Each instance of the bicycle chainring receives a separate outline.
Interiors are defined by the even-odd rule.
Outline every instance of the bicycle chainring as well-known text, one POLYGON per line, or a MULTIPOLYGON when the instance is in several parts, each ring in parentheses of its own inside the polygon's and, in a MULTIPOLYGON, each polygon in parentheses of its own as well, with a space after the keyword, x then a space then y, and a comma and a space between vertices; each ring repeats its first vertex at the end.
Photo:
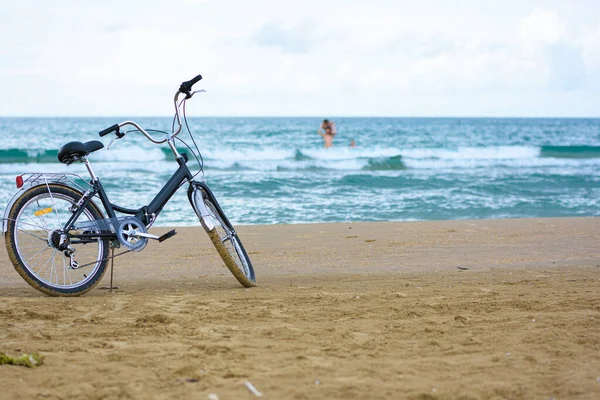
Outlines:
POLYGON ((138 252, 144 249, 148 242, 148 238, 137 236, 137 233, 147 233, 147 230, 144 224, 138 219, 134 217, 127 217, 119 222, 116 232, 117 237, 121 245, 132 251, 138 252))

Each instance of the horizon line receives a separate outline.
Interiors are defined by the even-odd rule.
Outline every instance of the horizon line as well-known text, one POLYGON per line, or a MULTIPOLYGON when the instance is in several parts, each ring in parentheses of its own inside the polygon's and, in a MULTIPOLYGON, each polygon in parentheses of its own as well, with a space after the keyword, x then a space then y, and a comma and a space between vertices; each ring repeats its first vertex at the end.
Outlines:
MULTIPOLYGON (((383 115, 379 116, 371 115, 331 115, 325 117, 329 119, 336 118, 388 118, 411 119, 425 118, 438 119, 448 118, 481 119, 600 119, 600 115, 596 116, 534 116, 512 116, 508 115, 504 116, 448 115, 434 116, 436 115, 422 116, 401 116, 383 115)), ((79 116, 75 115, 0 115, 0 118, 96 118, 117 118, 121 119, 142 118, 173 118, 173 115, 106 115, 102 116, 98 115, 83 115, 79 116)), ((188 119, 201 118, 311 118, 320 119, 324 116, 306 115, 205 115, 203 116, 187 116, 188 119)))

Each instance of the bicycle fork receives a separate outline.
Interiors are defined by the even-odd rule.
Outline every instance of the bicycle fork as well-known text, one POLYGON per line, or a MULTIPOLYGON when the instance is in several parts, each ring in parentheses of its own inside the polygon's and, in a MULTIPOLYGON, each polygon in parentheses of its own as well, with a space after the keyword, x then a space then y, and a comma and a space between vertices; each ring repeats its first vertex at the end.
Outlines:
POLYGON ((204 202, 204 192, 198 185, 194 185, 191 194, 190 199, 192 206, 198 217, 202 225, 206 232, 209 232, 215 229, 215 225, 207 208, 204 202))

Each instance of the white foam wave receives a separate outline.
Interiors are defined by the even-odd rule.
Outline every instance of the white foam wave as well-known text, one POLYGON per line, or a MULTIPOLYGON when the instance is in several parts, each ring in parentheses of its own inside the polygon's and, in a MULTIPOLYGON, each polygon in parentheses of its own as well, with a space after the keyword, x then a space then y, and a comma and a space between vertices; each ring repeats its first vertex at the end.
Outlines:
POLYGON ((397 148, 363 148, 335 147, 337 148, 322 149, 300 149, 301 153, 310 158, 322 160, 342 160, 364 158, 374 158, 391 157, 401 155, 402 151, 397 148))
POLYGON ((119 161, 120 162, 138 162, 159 161, 167 159, 165 153, 158 147, 151 148, 135 146, 124 146, 123 143, 117 143, 117 145, 109 150, 104 149, 93 153, 89 158, 92 162, 96 161, 103 162, 119 161))
MULTIPOLYGON (((576 159, 546 158, 540 157, 540 147, 533 146, 458 147, 454 149, 434 148, 356 148, 339 147, 330 149, 317 148, 309 149, 281 148, 276 146, 263 148, 225 148, 202 151, 206 169, 223 170, 254 170, 259 171, 324 169, 358 171, 368 166, 370 161, 400 156, 403 164, 410 169, 446 169, 504 167, 514 168, 525 167, 563 166, 568 167, 600 165, 600 159, 576 159)), ((136 143, 126 147, 125 142, 117 142, 115 147, 110 150, 100 150, 90 155, 90 160, 98 172, 122 171, 133 170, 155 172, 167 172, 177 167, 160 146, 142 146, 136 143)), ((40 169, 34 164, 4 164, 3 171, 9 173, 21 173, 31 170, 40 169)), ((65 171, 64 164, 44 164, 44 170, 55 172, 65 171)), ((65 170, 69 172, 73 171, 86 172, 82 165, 75 164, 65 170)), ((194 159, 190 156, 190 168, 194 169, 194 159)))
MULTIPOLYGON (((93 167, 96 173, 101 179, 116 176, 122 176, 123 172, 131 171, 146 172, 151 174, 156 173, 172 173, 177 169, 177 165, 174 161, 138 162, 134 161, 130 162, 94 162, 94 160, 90 160, 93 167)), ((55 163, 43 164, 25 163, 3 164, 0 177, 3 177, 28 173, 70 173, 80 175, 87 179, 88 172, 84 165, 79 163, 75 163, 68 166, 57 162, 55 163)), ((194 166, 189 164, 192 171, 194 166)))
POLYGON ((206 149, 202 151, 202 154, 205 159, 217 160, 226 162, 249 161, 283 160, 295 157, 295 151, 290 149, 285 149, 274 147, 269 148, 255 149, 234 149, 228 148, 212 149, 206 149))
POLYGON ((7 176, 19 175, 27 173, 71 173, 78 174, 87 173, 83 165, 77 166, 67 169, 64 164, 57 163, 42 164, 26 163, 3 164, 0 176, 4 177, 7 176))
POLYGON ((404 158, 418 159, 469 160, 494 160, 517 159, 530 159, 537 158, 540 153, 540 148, 536 146, 495 146, 491 147, 459 147, 455 149, 427 148, 406 149, 401 152, 404 158))
POLYGON ((493 147, 459 147, 455 149, 433 148, 399 148, 395 147, 385 148, 380 147, 370 148, 360 148, 339 147, 327 149, 322 148, 314 149, 287 149, 275 147, 270 147, 259 149, 233 149, 229 148, 208 150, 203 150, 203 158, 226 162, 255 161, 270 161, 294 159, 298 153, 310 159, 327 161, 361 159, 386 158, 400 156, 404 159, 423 160, 430 159, 453 160, 496 160, 529 159, 539 158, 540 147, 534 146, 495 146, 493 147))
POLYGON ((404 163, 409 169, 432 169, 439 170, 473 168, 488 168, 499 167, 518 168, 541 167, 581 167, 593 165, 600 166, 600 160, 595 159, 587 160, 560 159, 542 158, 498 158, 494 159, 460 158, 453 158, 443 159, 439 158, 421 159, 402 158, 404 163))
POLYGON ((346 160, 319 161, 314 164, 317 168, 338 170, 342 170, 353 171, 360 170, 367 165, 367 160, 351 159, 346 160))

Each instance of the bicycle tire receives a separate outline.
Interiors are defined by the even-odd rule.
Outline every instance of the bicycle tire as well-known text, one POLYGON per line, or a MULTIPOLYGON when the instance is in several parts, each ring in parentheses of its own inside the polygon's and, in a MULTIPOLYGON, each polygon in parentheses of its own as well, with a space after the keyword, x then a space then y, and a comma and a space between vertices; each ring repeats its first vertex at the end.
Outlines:
MULTIPOLYGON (((41 292, 51 296, 79 296, 89 291, 100 282, 106 270, 110 240, 101 238, 83 243, 68 242, 76 251, 74 255, 81 268, 71 268, 70 259, 52 243, 57 242, 53 234, 72 214, 71 208, 82 198, 82 193, 68 186, 52 184, 33 187, 25 191, 13 205, 9 213, 5 241, 9 257, 15 269, 28 284, 41 292), (45 259, 45 254, 49 249, 53 254, 40 266, 45 259), (49 276, 44 271, 51 261, 49 276), (55 264, 57 256, 60 261, 58 268, 55 264)), ((80 220, 103 220, 102 214, 94 203, 90 202, 79 216, 80 220)))
POLYGON ((203 195, 203 201, 209 213, 215 228, 207 232, 218 253, 228 269, 240 284, 246 288, 256 286, 256 279, 252 264, 242 243, 236 232, 226 223, 227 219, 223 214, 221 208, 217 205, 209 198, 203 195))

